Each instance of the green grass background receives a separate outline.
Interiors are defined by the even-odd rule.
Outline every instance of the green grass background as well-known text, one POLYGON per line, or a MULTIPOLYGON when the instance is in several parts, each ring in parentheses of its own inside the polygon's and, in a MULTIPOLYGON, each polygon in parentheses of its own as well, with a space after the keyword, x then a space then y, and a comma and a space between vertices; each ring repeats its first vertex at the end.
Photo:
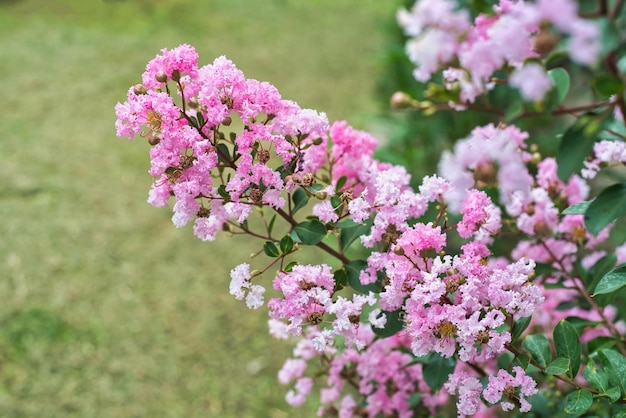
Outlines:
POLYGON ((225 53, 250 77, 272 82, 285 97, 327 112, 330 119, 347 119, 360 128, 374 128, 377 109, 374 92, 381 69, 377 62, 385 47, 385 26, 391 22, 398 2, 374 0, 214 0, 72 0, 0 0, 0 298, 0 417, 268 417, 315 416, 315 399, 296 411, 284 404, 285 388, 277 383, 276 373, 291 350, 291 344, 274 340, 267 334, 266 311, 251 311, 228 294, 229 270, 258 248, 250 240, 224 237, 213 243, 201 243, 187 227, 177 231, 170 222, 170 209, 155 210, 145 202, 151 179, 148 174, 148 146, 142 139, 130 143, 114 136, 114 104, 124 100, 128 87, 138 82, 146 64, 162 48, 189 42, 197 48, 202 65, 225 53))

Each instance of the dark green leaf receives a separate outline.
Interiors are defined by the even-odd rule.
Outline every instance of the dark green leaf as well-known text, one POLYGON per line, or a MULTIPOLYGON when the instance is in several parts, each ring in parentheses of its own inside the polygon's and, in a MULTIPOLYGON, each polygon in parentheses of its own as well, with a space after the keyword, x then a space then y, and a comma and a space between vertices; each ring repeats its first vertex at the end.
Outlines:
POLYGON ((337 181, 335 188, 336 192, 340 192, 342 188, 343 188, 347 181, 347 177, 345 176, 341 176, 337 181))
POLYGON ((325 238, 326 234, 326 229, 323 223, 317 220, 310 220, 301 223, 293 227, 292 233, 292 237, 294 241, 299 242, 306 245, 314 245, 320 242, 325 238))
MULTIPOLYGON (((535 275, 538 276, 549 275, 555 272, 559 270, 551 265, 544 263, 536 263, 535 268, 535 275)), ((561 286, 558 287, 562 287, 562 284, 561 286)))
MULTIPOLYGON (((573 316, 567 316, 566 321, 572 324, 576 331, 580 335, 585 327, 594 327, 597 325, 602 323, 601 321, 597 321, 589 320, 584 318, 573 316)), ((580 306, 580 303, 574 303, 573 307, 580 306)))
POLYGON ((332 274, 334 274, 335 286, 335 291, 341 290, 343 288, 348 285, 349 281, 349 279, 346 271, 344 268, 340 268, 342 269, 337 270, 332 274))
POLYGON ((595 235, 610 223, 625 213, 626 213, 626 183, 621 183, 610 186, 603 190, 590 204, 585 214, 585 224, 589 231, 595 235))
POLYGON ((589 360, 589 362, 582 372, 586 380, 596 389, 602 392, 606 392, 608 388, 608 378, 604 370, 598 368, 593 360, 589 360))
POLYGON ((442 388, 447 381, 449 376, 454 370, 457 361, 452 357, 443 357, 437 353, 432 353, 423 365, 423 373, 424 379, 430 388, 435 392, 442 388))
POLYGON ((350 220, 346 220, 337 225, 340 229, 339 242, 339 246, 342 253, 359 237, 366 234, 370 232, 370 225, 364 224, 358 224, 350 220))
POLYGON ((557 93, 557 97, 556 106, 560 105, 564 100, 569 90, 570 86, 570 78, 568 72, 563 68, 555 68, 548 71, 548 75, 552 81, 555 87, 557 93))
POLYGON ((387 338, 390 337, 403 329, 405 325, 405 322, 402 318, 402 310, 397 310, 392 312, 382 311, 386 315, 387 321, 383 328, 378 328, 372 327, 375 334, 383 338, 387 338))
POLYGON ((230 152, 228 148, 225 144, 221 143, 220 143, 218 144, 217 145, 217 150, 218 160, 223 164, 229 164, 230 162, 230 152))
POLYGON ((222 198, 230 200, 230 195, 226 190, 226 186, 223 184, 221 184, 218 188, 217 192, 222 198))
POLYGON ((601 294, 606 294, 614 292, 620 289, 626 285, 626 264, 622 264, 615 269, 605 274, 600 280, 598 284, 595 289, 593 296, 601 294))
POLYGON ((516 321, 513 325, 511 333, 511 343, 514 343, 521 335, 526 329, 530 323, 531 319, 531 317, 525 317, 516 321))
POLYGON ((591 203, 590 201, 583 201, 570 206, 562 211, 561 215, 584 215, 587 209, 591 203))
POLYGON ((600 280, 608 273, 614 268, 617 263, 617 257, 615 253, 610 253, 603 257, 594 264, 589 270, 585 280, 586 286, 586 290, 591 294, 591 290, 596 288, 600 280))
POLYGON ((601 30, 601 38, 600 42, 601 48, 600 56, 605 56, 615 49, 619 47, 620 43, 620 33, 613 21, 607 18, 603 17, 596 20, 601 30))
POLYGON ((557 155, 558 170, 557 168, 558 177, 566 183, 572 174, 579 171, 583 167, 583 163, 592 150, 598 133, 603 129, 603 124, 607 117, 601 118, 593 114, 586 114, 578 119, 563 135, 557 155))
POLYGON ((553 336, 555 347, 557 357, 565 358, 569 360, 569 366, 567 374, 570 378, 576 377, 580 366, 581 358, 581 347, 578 333, 572 324, 565 320, 561 320, 554 329, 553 336))
POLYGON ((523 102, 516 98, 509 105, 506 110, 505 117, 505 122, 509 123, 514 120, 524 112, 523 102))
POLYGON ((525 370, 527 369, 530 361, 530 357, 527 355, 522 353, 522 354, 517 355, 514 359, 511 364, 511 368, 512 367, 518 366, 525 370))
POLYGON ((294 266, 298 265, 299 263, 297 261, 293 261, 291 262, 285 266, 284 271, 287 272, 291 272, 294 266))
POLYGON ((374 283, 363 285, 360 280, 360 275, 361 271, 367 267, 367 262, 363 260, 354 260, 344 266, 344 268, 348 277, 348 284, 355 290, 361 293, 369 293, 370 291, 378 293, 382 287, 382 281, 378 279, 374 283))
POLYGON ((581 414, 585 412, 592 406, 593 402, 593 398, 592 394, 588 391, 583 389, 579 389, 579 390, 572 392, 567 396, 566 401, 565 412, 569 414, 577 415, 581 414))
POLYGON ((601 96, 605 96, 607 98, 613 95, 618 95, 622 93, 624 89, 623 83, 621 79, 607 74, 601 74, 592 80, 592 84, 594 88, 601 96))
POLYGON ((270 220, 269 224, 268 225, 268 235, 271 236, 273 229, 276 218, 276 214, 274 214, 270 220))
POLYGON ((287 254, 291 252, 294 246, 294 244, 293 240, 290 235, 285 235, 281 240, 279 244, 281 252, 284 254, 287 254))
POLYGON ((597 351, 602 364, 603 368, 607 374, 611 385, 619 388, 623 397, 626 396, 626 358, 620 353, 612 349, 602 349, 597 351))
POLYGON ((587 350, 590 354, 601 349, 610 348, 615 345, 615 339, 611 337, 604 336, 600 336, 593 339, 587 342, 587 350))
POLYGON ((569 369, 570 361, 566 358, 559 357, 547 365, 545 369, 545 373, 551 375, 558 375, 566 373, 569 369))
POLYGON ((263 247, 263 248, 266 255, 273 258, 277 257, 281 254, 280 253, 278 249, 274 243, 270 241, 266 241, 263 247))
POLYGON ((548 339, 544 336, 540 334, 536 334, 534 335, 530 335, 525 338, 522 344, 523 347, 531 354, 533 358, 540 366, 545 367, 547 366, 551 359, 551 355, 550 346, 548 339))
POLYGON ((297 211, 306 206, 309 200, 309 196, 304 189, 299 187, 299 188, 295 190, 292 196, 293 206, 292 213, 298 212, 297 211))
POLYGON ((609 400, 613 403, 616 402, 621 399, 621 391, 619 387, 612 387, 604 393, 611 399, 609 400))

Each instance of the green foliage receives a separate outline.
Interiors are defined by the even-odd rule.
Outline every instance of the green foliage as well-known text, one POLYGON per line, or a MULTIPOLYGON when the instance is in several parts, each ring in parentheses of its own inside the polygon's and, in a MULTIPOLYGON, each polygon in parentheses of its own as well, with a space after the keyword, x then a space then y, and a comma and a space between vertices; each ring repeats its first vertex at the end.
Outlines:
POLYGON ((325 237, 327 233, 325 225, 318 220, 312 219, 314 220, 305 221, 293 227, 291 235, 292 239, 296 242, 302 243, 306 245, 314 245, 322 241, 325 237))
POLYGON ((571 378, 575 378, 580 367, 581 359, 581 347, 578 333, 572 324, 565 320, 561 320, 554 329, 553 337, 557 359, 562 358, 568 360, 567 375, 571 378))
POLYGON ((626 183, 615 184, 604 189, 591 203, 585 212, 585 224, 589 230, 595 235, 601 230, 626 212, 626 183))

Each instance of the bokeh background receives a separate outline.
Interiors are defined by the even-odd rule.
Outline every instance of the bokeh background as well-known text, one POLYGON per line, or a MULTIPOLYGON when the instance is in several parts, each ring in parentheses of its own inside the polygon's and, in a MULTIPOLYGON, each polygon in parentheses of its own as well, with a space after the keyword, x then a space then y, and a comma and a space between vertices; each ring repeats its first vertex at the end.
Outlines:
POLYGON ((0 417, 266 417, 315 416, 315 399, 296 411, 286 405, 276 374, 293 346, 268 336, 265 311, 252 312, 228 294, 229 270, 259 248, 247 240, 223 237, 212 244, 196 240, 190 228, 174 229, 169 209, 154 209, 145 202, 151 179, 148 173, 148 144, 139 138, 132 143, 114 136, 114 104, 124 100, 128 87, 138 82, 147 62, 162 48, 188 43, 197 47, 202 65, 225 53, 250 77, 276 84, 284 97, 326 112, 331 120, 346 119, 357 128, 385 132, 384 107, 375 95, 384 71, 383 62, 399 1, 361 0, 0 0, 0 320, 0 417))

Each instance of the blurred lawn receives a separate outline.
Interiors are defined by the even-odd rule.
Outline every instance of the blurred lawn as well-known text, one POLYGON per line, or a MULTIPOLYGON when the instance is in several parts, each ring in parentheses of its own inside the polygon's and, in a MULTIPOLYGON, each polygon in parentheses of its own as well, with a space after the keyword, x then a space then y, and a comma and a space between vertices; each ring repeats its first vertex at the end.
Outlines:
POLYGON ((359 128, 367 128, 375 112, 376 61, 384 45, 384 25, 392 21, 397 2, 316 0, 226 0, 204 1, 172 0, 0 0, 0 144, 0 232, 0 400, 0 417, 269 417, 314 416, 315 401, 293 411, 283 400, 286 389, 278 384, 275 375, 292 347, 267 335, 266 312, 251 312, 228 294, 228 271, 257 249, 244 239, 223 239, 205 244, 194 238, 190 229, 176 230, 170 222, 171 211, 152 209, 145 201, 151 179, 148 175, 148 146, 142 141, 131 143, 114 137, 114 104, 124 100, 128 87, 138 82, 146 63, 162 48, 189 42, 199 50, 202 65, 225 53, 250 77, 272 82, 285 97, 327 112, 331 119, 347 118, 359 128))

